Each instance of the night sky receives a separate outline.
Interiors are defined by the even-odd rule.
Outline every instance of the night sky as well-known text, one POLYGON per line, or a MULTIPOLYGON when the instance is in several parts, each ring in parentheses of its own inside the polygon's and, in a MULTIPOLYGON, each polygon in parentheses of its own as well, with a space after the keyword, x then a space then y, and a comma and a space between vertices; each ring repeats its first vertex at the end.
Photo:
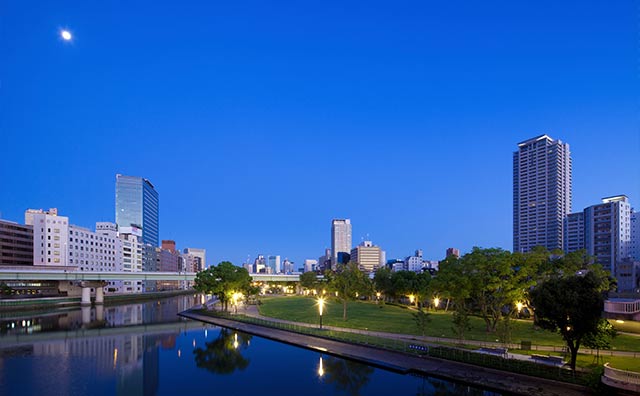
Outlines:
POLYGON ((25 209, 56 207, 75 224, 93 228, 96 221, 114 221, 115 173, 148 177, 160 193, 160 238, 175 239, 179 247, 206 248, 210 264, 226 259, 238 264, 259 254, 278 254, 300 263, 306 258, 317 258, 330 243, 331 218, 351 218, 354 245, 367 237, 387 251, 387 258, 404 257, 421 247, 428 259, 442 259, 447 247, 512 247, 512 153, 519 142, 544 133, 570 143, 573 158, 574 212, 596 203, 604 196, 624 194, 640 209, 639 45, 638 1, 403 1, 399 2, 163 1, 2 1, 0 8, 0 218, 23 223, 25 209), (68 29, 74 37, 69 43, 61 39, 61 29, 68 29))

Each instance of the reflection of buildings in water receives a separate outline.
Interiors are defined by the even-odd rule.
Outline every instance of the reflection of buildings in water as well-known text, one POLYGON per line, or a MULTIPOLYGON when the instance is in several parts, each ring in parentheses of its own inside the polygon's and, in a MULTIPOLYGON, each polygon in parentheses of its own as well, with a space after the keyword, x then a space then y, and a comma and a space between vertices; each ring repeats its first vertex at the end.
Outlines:
POLYGON ((184 320, 177 316, 177 313, 186 310, 199 303, 198 298, 190 295, 142 303, 114 306, 103 306, 85 307, 46 314, 37 314, 37 316, 29 317, 20 316, 15 318, 0 319, 0 335, 28 334, 48 331, 73 330, 90 327, 115 327, 142 324, 176 322, 184 320))
MULTIPOLYGON (((68 366, 70 361, 77 358, 88 358, 95 362, 96 372, 97 377, 110 378, 115 374, 117 395, 156 395, 158 388, 159 360, 159 346, 175 346, 177 334, 163 334, 161 335, 131 335, 103 336, 92 338, 81 338, 52 341, 45 343, 36 343, 31 346, 10 349, 5 352, 15 355, 28 355, 38 357, 50 357, 55 358, 56 365, 68 366)), ((65 382, 69 379, 59 378, 60 382, 65 382)))

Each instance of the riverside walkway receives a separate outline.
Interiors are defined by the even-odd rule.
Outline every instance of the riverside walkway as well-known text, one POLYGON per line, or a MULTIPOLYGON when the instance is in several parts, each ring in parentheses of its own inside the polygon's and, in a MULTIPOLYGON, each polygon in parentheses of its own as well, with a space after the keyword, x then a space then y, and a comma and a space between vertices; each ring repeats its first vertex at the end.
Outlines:
MULTIPOLYGON (((333 355, 363 362, 370 365, 404 373, 414 373, 467 383, 503 393, 532 396, 546 395, 557 396, 575 396, 589 394, 588 389, 581 386, 497 370, 456 362, 429 357, 414 356, 388 350, 342 342, 330 339, 308 335, 217 317, 205 315, 196 310, 188 310, 178 314, 184 317, 240 331, 278 341, 333 355)), ((257 310, 250 312, 250 307, 245 314, 257 314, 257 310)), ((305 325, 297 322, 288 322, 300 325, 305 325)), ((340 331, 346 330, 340 327, 340 331)))
MULTIPOLYGON (((365 329, 356 329, 343 327, 323 325, 323 327, 330 330, 360 334, 378 337, 395 339, 407 341, 411 341, 452 344, 460 343, 458 339, 437 337, 410 335, 407 334, 373 331, 365 329)), ((305 327, 314 328, 319 325, 292 321, 265 316, 260 314, 256 305, 249 305, 240 311, 244 315, 279 323, 295 325, 305 327)), ((471 345, 488 348, 503 348, 520 349, 520 344, 507 344, 496 342, 464 340, 464 345, 471 345)), ((599 352, 600 356, 623 356, 640 358, 640 351, 623 351, 601 350, 599 352)), ((532 345, 532 350, 550 352, 560 352, 564 351, 564 347, 554 346, 532 345)), ((506 357, 516 359, 530 360, 529 356, 520 354, 508 353, 506 357)), ((581 348, 580 353, 596 355, 597 351, 585 348, 581 348)))

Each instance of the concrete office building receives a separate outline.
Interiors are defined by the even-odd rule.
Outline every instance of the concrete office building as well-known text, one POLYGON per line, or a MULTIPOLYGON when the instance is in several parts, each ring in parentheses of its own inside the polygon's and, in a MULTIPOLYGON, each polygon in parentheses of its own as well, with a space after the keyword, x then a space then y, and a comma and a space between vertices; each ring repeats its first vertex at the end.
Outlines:
POLYGON ((456 248, 448 248, 446 251, 446 257, 455 256, 453 257, 459 258, 460 256, 460 250, 456 248))
POLYGON ((352 242, 352 227, 350 219, 332 219, 331 236, 331 244, 332 260, 331 265, 334 270, 337 268, 337 264, 342 264, 349 260, 344 255, 348 255, 351 250, 352 242))
POLYGON ((318 266, 318 260, 312 259, 305 259, 304 262, 304 272, 316 271, 318 266))
POLYGON ((259 254, 255 260, 254 259, 253 269, 252 273, 257 273, 255 274, 263 273, 267 273, 266 259, 265 259, 264 255, 259 254))
POLYGON ((543 246, 549 250, 563 249, 563 225, 565 217, 571 212, 572 194, 572 161, 568 144, 553 139, 546 134, 518 143, 519 149, 513 155, 513 252, 526 252, 537 246, 543 246))
POLYGON ((351 250, 351 261, 357 263, 361 270, 369 273, 374 272, 381 266, 381 255, 382 249, 378 246, 374 246, 371 241, 363 241, 361 244, 351 250))
POLYGON ((319 257, 318 260, 318 266, 320 271, 323 271, 331 268, 331 257, 332 259, 331 253, 331 249, 326 248, 328 249, 325 249, 325 254, 319 257))
POLYGON ((29 225, 22 225, 4 220, 0 220, 0 266, 34 266, 34 251, 33 226, 29 225))
POLYGON ((283 272, 286 274, 291 274, 295 271, 294 262, 289 260, 287 259, 289 258, 285 258, 282 264, 283 268, 283 272))
POLYGON ((414 256, 410 256, 406 257, 404 261, 404 265, 403 269, 408 271, 417 272, 421 272, 424 266, 423 257, 423 250, 419 249, 415 251, 414 256))
POLYGON ((159 196, 152 183, 147 179, 140 177, 128 176, 116 174, 116 192, 115 196, 116 222, 119 227, 136 227, 142 229, 142 243, 147 243, 155 246, 159 246, 159 196))
POLYGON ((116 272, 123 271, 122 258, 122 242, 117 236, 117 227, 114 223, 102 222, 96 223, 96 232, 92 231, 86 228, 74 225, 69 225, 68 257, 69 265, 76 266, 80 271, 103 272, 116 272))
POLYGON ((54 266, 68 266, 69 246, 69 217, 59 216, 56 208, 52 208, 48 211, 42 210, 28 209, 25 213, 25 223, 33 228, 33 265, 54 266))
POLYGON ((277 274, 281 273, 282 270, 281 265, 281 257, 278 255, 269 255, 267 261, 267 265, 271 274, 277 274))
POLYGON ((206 250, 204 249, 192 248, 184 248, 183 253, 189 254, 198 257, 201 265, 200 269, 198 271, 204 270, 206 267, 206 250))

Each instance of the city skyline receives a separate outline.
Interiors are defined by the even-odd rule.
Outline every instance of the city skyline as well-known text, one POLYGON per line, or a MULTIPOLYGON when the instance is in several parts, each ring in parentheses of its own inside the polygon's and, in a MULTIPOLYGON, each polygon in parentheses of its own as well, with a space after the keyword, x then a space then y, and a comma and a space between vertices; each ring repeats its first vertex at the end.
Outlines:
POLYGON ((122 9, 114 4, 73 6, 63 2, 35 7, 11 1, 3 22, 0 49, 8 61, 0 63, 0 131, 3 153, 0 159, 0 218, 22 223, 25 209, 57 207, 74 224, 89 228, 99 221, 114 221, 113 177, 119 173, 151 179, 161 197, 161 238, 206 249, 209 263, 229 260, 240 266, 250 254, 279 255, 301 266, 305 259, 319 257, 330 244, 329 220, 348 217, 353 223, 353 246, 367 237, 386 251, 388 259, 405 257, 422 248, 426 259, 442 259, 450 246, 466 252, 473 246, 512 248, 512 155, 519 142, 545 133, 570 144, 573 161, 573 212, 599 203, 602 198, 625 194, 634 208, 640 208, 639 140, 637 124, 637 26, 633 1, 610 4, 504 4, 499 7, 469 3, 463 10, 451 5, 372 5, 370 10, 343 4, 340 12, 321 12, 309 4, 296 7, 193 4, 175 11, 162 2, 153 4, 154 18, 145 18, 149 4, 122 9), (63 26, 73 34, 70 42, 61 41, 57 31, 63 26))

